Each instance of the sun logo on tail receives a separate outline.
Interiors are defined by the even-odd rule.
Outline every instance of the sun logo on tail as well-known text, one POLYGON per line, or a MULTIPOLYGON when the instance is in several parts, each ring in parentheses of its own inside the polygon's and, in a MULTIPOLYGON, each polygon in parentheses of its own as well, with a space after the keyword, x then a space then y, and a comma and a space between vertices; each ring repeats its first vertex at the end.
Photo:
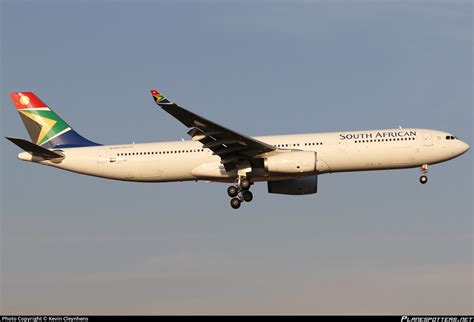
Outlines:
POLYGON ((20 95, 20 102, 22 105, 27 106, 29 103, 30 105, 30 100, 28 96, 24 95, 20 95))

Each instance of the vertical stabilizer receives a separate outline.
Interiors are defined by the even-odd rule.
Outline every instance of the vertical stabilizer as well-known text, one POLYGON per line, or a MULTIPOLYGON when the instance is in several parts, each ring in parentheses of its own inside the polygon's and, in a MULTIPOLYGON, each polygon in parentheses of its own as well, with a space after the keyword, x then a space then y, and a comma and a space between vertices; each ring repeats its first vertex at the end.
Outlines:
POLYGON ((100 145, 83 137, 75 131, 61 118, 54 112, 32 92, 14 92, 10 94, 13 102, 28 132, 33 143, 46 148, 61 148, 74 147, 93 146, 100 145))

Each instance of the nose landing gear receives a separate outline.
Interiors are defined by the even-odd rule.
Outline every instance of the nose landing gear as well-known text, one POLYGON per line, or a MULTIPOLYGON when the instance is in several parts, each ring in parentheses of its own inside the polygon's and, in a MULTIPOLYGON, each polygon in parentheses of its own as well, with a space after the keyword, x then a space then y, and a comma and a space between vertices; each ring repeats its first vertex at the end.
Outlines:
POLYGON ((249 190, 252 183, 246 178, 239 178, 235 186, 229 186, 227 190, 228 195, 232 198, 230 202, 232 208, 237 209, 241 207, 242 202, 249 202, 253 200, 253 194, 249 190))
POLYGON ((420 169, 422 174, 419 180, 421 184, 426 184, 428 182, 428 178, 425 174, 429 173, 428 172, 428 164, 425 164, 420 167, 420 169))

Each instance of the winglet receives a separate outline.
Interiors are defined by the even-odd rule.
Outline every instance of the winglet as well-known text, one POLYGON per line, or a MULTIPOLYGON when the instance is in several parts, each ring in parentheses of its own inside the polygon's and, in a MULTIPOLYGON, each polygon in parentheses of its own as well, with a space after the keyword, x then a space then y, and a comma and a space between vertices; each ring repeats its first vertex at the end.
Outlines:
POLYGON ((167 98, 156 90, 152 90, 150 91, 155 101, 155 103, 161 106, 166 105, 170 105, 175 103, 172 102, 167 98))

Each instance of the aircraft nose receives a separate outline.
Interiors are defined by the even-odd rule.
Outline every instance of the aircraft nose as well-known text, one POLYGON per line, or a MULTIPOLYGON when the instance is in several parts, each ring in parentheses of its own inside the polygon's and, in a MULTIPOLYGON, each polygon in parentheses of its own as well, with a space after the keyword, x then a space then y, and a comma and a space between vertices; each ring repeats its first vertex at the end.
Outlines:
POLYGON ((460 141, 460 154, 462 154, 466 152, 470 149, 470 146, 466 143, 462 141, 460 141))

